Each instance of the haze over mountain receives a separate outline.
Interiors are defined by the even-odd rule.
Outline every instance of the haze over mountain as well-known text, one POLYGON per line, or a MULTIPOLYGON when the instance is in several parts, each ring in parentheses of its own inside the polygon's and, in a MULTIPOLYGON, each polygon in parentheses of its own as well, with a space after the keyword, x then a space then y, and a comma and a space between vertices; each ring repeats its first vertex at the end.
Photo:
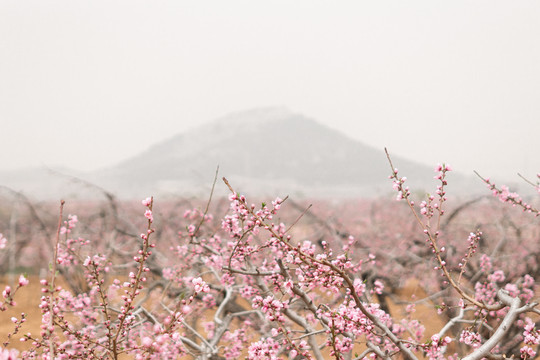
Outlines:
MULTIPOLYGON (((152 146, 147 150, 115 166, 90 173, 80 173, 74 175, 104 188, 122 197, 143 197, 149 195, 186 195, 207 196, 218 165, 220 179, 224 175, 238 191, 259 195, 336 196, 374 196, 391 192, 391 183, 388 179, 390 168, 383 149, 375 149, 358 142, 307 117, 284 108, 272 108, 255 109, 231 114, 152 146)), ((50 174, 47 179, 38 179, 39 175, 30 171, 25 174, 1 174, 0 183, 36 196, 65 196, 62 191, 84 195, 81 187, 66 188, 66 178, 60 181, 64 185, 53 185, 61 179, 50 174)), ((410 179, 410 188, 434 188, 433 168, 401 158, 392 153, 394 165, 410 179)), ((458 174, 452 174, 453 188, 462 190, 470 185, 470 179, 458 174)), ((223 195, 228 194, 223 182, 218 180, 218 192, 223 195)))

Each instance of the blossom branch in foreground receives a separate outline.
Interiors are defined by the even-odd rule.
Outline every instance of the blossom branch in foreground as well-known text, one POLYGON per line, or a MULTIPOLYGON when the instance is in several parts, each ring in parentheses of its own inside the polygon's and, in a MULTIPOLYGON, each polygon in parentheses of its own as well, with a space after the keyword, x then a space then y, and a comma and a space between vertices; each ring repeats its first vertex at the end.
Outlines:
MULTIPOLYGON (((290 242, 290 237, 280 234, 274 230, 274 225, 265 223, 265 219, 255 212, 253 207, 248 206, 243 196, 238 196, 225 177, 223 180, 230 190, 232 194, 232 200, 237 201, 239 206, 239 213, 250 223, 262 228, 269 232, 273 239, 279 243, 286 250, 290 251, 292 256, 298 257, 301 262, 313 267, 323 266, 329 270, 323 270, 323 273, 328 272, 333 276, 337 277, 344 281, 349 295, 352 299, 352 305, 362 313, 373 325, 381 330, 386 338, 399 349, 404 357, 410 359, 417 359, 407 344, 394 334, 378 317, 368 310, 357 294, 354 283, 340 263, 326 260, 322 257, 316 257, 304 252, 290 242)), ((242 239, 241 232, 235 230, 234 234, 237 238, 242 239)), ((341 356, 336 352, 334 354, 338 360, 341 356)), ((332 335, 332 340, 336 337, 332 335)))
MULTIPOLYGON (((532 213, 536 216, 540 216, 540 210, 539 210, 523 200, 519 194, 515 192, 511 192, 507 186, 503 185, 499 187, 495 184, 488 178, 482 177, 479 173, 475 171, 475 173, 487 186, 491 190, 493 195, 499 199, 502 202, 511 204, 513 206, 521 207, 524 212, 532 213)), ((531 183, 540 194, 540 186, 537 184, 533 184, 531 183)))
MULTIPOLYGON (((489 305, 478 301, 464 291, 458 283, 454 280, 447 267, 446 261, 441 258, 445 248, 439 248, 438 242, 438 238, 440 234, 440 218, 444 215, 444 211, 441 206, 446 200, 444 189, 446 183, 445 176, 446 172, 452 170, 448 167, 439 165, 435 170, 440 173, 435 178, 441 181, 441 185, 437 189, 437 194, 439 197, 439 202, 431 205, 433 199, 430 195, 429 199, 431 208, 435 208, 437 212, 437 220, 435 229, 432 229, 429 222, 424 222, 421 218, 415 207, 414 201, 412 201, 410 192, 404 185, 406 178, 398 176, 398 170, 393 165, 387 149, 385 150, 392 172, 390 176, 394 183, 394 189, 398 191, 398 200, 404 199, 407 203, 413 214, 417 222, 421 227, 429 242, 433 252, 439 265, 435 270, 440 269, 451 286, 458 292, 460 296, 476 306, 491 311, 495 311, 501 309, 503 305, 489 305)), ((432 211, 427 211, 428 219, 430 219, 432 211)))

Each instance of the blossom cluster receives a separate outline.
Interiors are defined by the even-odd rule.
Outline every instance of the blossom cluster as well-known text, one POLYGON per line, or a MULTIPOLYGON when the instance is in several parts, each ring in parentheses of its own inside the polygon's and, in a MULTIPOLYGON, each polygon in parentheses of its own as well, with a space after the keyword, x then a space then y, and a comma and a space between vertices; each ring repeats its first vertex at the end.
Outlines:
MULTIPOLYGON (((451 233, 441 225, 447 210, 446 177, 451 168, 446 164, 436 166, 437 190, 416 205, 404 177, 392 166, 392 181, 398 198, 406 202, 417 224, 401 223, 394 228, 399 212, 385 209, 392 216, 380 219, 376 214, 343 231, 322 215, 307 227, 296 229, 306 210, 289 220, 284 213, 288 198, 279 198, 256 205, 231 188, 227 214, 218 220, 206 209, 193 208, 173 215, 179 220, 174 229, 154 229, 155 219, 162 220, 163 211, 155 211, 152 196, 142 200, 143 211, 138 208, 141 231, 135 231, 135 225, 123 226, 118 218, 102 226, 113 230, 101 244, 84 237, 92 233, 79 230, 79 217, 71 214, 60 222, 50 274, 41 280, 41 326, 38 332, 26 332, 21 338, 30 348, 20 353, 7 350, 8 342, 0 351, 4 358, 64 359, 99 358, 172 359, 186 357, 197 359, 336 359, 408 358, 452 359, 472 354, 477 358, 507 356, 535 357, 540 338, 536 324, 525 315, 536 310, 534 277, 523 271, 501 267, 501 257, 497 253, 505 244, 490 247, 490 255, 481 254, 483 242, 493 231, 476 228, 451 233), (427 298, 402 305, 396 303, 401 273, 411 271, 428 294, 427 298), (435 317, 437 307, 444 322, 440 328, 434 329, 421 322, 417 304, 429 308, 435 317), (482 350, 491 339, 501 339, 487 350, 482 350), (370 232, 355 232, 360 226, 371 226, 370 232), (384 239, 386 246, 377 249, 374 242, 384 239), (56 281, 62 275, 66 285, 56 281)), ((16 288, 8 286, 3 291, 3 307, 15 306, 14 295, 17 289, 28 284, 28 279, 21 275, 16 288)), ((13 316, 14 334, 22 332, 27 316, 13 316)), ((522 200, 503 189, 497 196, 515 203, 522 200)), ((8 241, 0 235, 0 249, 8 241)))

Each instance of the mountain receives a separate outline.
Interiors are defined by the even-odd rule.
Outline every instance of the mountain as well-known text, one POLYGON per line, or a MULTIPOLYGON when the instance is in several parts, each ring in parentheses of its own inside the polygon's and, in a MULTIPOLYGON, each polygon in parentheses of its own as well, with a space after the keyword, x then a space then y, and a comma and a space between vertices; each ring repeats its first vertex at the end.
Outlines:
MULTIPOLYGON (((84 179, 87 183, 41 170, 35 170, 14 174, 0 174, 0 183, 16 189, 22 189, 39 197, 55 198, 72 195, 79 197, 94 196, 96 190, 87 184, 94 184, 125 198, 141 198, 151 195, 208 196, 216 170, 219 165, 219 177, 216 192, 221 195, 229 194, 221 179, 224 175, 237 191, 254 195, 282 196, 287 195, 314 197, 376 196, 392 192, 392 185, 388 178, 390 167, 383 149, 375 149, 325 126, 310 118, 283 108, 271 107, 233 113, 154 145, 147 150, 114 166, 91 173, 76 174, 77 178, 84 179)), ((433 168, 392 155, 394 165, 400 169, 400 174, 408 176, 411 189, 434 189, 433 168)), ((451 173, 451 185, 454 190, 470 189, 470 184, 474 183, 478 189, 483 189, 479 181, 473 181, 459 174, 451 173)), ((61 172, 73 174, 70 170, 61 172)))
MULTIPOLYGON (((217 166, 219 166, 219 175, 227 177, 233 186, 240 191, 268 195, 296 194, 302 196, 372 196, 391 191, 391 183, 388 179, 390 167, 382 149, 376 149, 365 145, 321 124, 310 118, 283 108, 259 108, 228 115, 155 145, 146 151, 113 167, 101 171, 93 175, 94 181, 104 187, 124 195, 137 194, 142 197, 147 193, 195 194, 203 196, 208 194, 217 166)), ((433 187, 433 168, 394 156, 393 161, 409 178, 418 180, 410 183, 416 188, 433 187)), ((463 176, 458 176, 460 183, 464 181, 463 176)))

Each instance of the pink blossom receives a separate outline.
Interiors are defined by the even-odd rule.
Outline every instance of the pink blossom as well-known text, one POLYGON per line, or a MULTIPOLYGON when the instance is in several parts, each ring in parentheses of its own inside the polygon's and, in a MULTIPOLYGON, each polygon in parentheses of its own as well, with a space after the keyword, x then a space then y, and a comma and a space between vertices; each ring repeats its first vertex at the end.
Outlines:
POLYGON ((293 283, 292 279, 288 278, 290 279, 288 279, 283 283, 285 284, 283 284, 286 289, 291 290, 293 287, 293 283))
POLYGON ((0 348, 0 360, 17 360, 19 359, 18 354, 19 356, 19 351, 15 349, 4 349, 0 348))
POLYGON ((540 334, 535 327, 535 323, 528 317, 524 319, 526 324, 524 327, 523 337, 523 341, 525 345, 520 349, 521 355, 522 353, 522 358, 534 358, 536 355, 536 351, 528 345, 536 345, 540 344, 540 334))
POLYGON ((148 209, 147 211, 146 209, 144 216, 151 222, 153 222, 153 216, 152 211, 148 209))
POLYGON ((354 290, 358 296, 363 296, 365 291, 366 291, 366 284, 360 279, 354 279, 354 290))
POLYGON ((279 210, 283 201, 281 198, 277 197, 273 202, 272 200, 272 204, 274 208, 275 211, 279 210))
POLYGON ((78 219, 77 215, 71 215, 71 213, 68 217, 68 227, 69 229, 73 229, 76 225, 78 221, 78 219))
POLYGON ((7 299, 11 294, 11 288, 8 284, 8 286, 6 286, 2 294, 3 294, 3 297, 7 299))
POLYGON ((488 276, 488 279, 493 282, 502 282, 505 280, 505 276, 503 271, 499 270, 497 270, 492 274, 488 276))
POLYGON ((202 292, 206 293, 210 291, 210 289, 208 285, 202 280, 203 279, 199 277, 193 279, 192 282, 195 287, 195 292, 200 293, 198 292, 202 292))
POLYGON ((280 347, 278 342, 277 342, 271 338, 267 338, 253 343, 249 346, 248 353, 248 359, 251 360, 267 359, 268 360, 278 360, 278 351, 280 347))
POLYGON ((376 294, 382 294, 384 289, 384 284, 378 279, 374 281, 374 290, 376 294))
POLYGON ((523 346, 520 350, 520 352, 522 356, 522 358, 526 359, 527 358, 534 358, 536 355, 536 351, 535 351, 530 347, 526 345, 527 346, 523 346))
POLYGON ((149 336, 148 338, 147 336, 142 338, 141 342, 143 346, 148 348, 152 346, 153 341, 149 336))
POLYGON ((21 274, 19 278, 19 279, 18 283, 20 287, 21 287, 25 286, 29 284, 29 280, 23 275, 21 274))
POLYGON ((471 346, 474 348, 478 348, 481 344, 481 339, 480 334, 476 333, 477 332, 472 332, 468 330, 463 330, 460 336, 460 337, 459 341, 466 344, 471 346))

